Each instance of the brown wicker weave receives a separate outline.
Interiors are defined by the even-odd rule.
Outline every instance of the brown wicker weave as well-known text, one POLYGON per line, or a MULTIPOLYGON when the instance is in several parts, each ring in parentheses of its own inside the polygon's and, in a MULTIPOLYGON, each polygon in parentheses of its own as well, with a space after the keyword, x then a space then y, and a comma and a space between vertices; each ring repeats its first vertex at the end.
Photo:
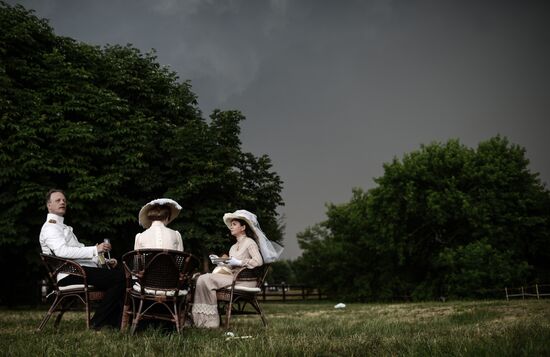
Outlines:
POLYGON ((183 326, 186 308, 193 294, 191 280, 193 273, 199 268, 199 260, 193 255, 179 251, 162 249, 144 249, 127 252, 122 258, 123 265, 125 270, 127 283, 121 330, 125 331, 132 320, 131 332, 133 335, 141 319, 153 319, 169 321, 175 323, 178 333, 183 326), (135 283, 139 284, 139 292, 134 289, 135 283), (187 291, 186 295, 180 295, 180 291, 187 291), (154 308, 159 305, 165 308, 154 308))
MULTIPOLYGON (((254 281, 256 282, 255 287, 262 289, 264 281, 270 266, 268 263, 253 269, 241 268, 234 276, 232 284, 230 287, 218 289, 216 292, 219 310, 226 313, 225 329, 229 328, 230 320, 232 313, 244 314, 246 304, 250 304, 254 309, 256 314, 259 314, 262 320, 264 327, 267 327, 267 320, 259 303, 257 298, 258 292, 242 291, 244 290, 235 289, 235 285, 237 285, 241 282, 248 281, 246 282, 254 281)), ((221 314, 220 315, 220 325, 221 323, 221 314)))
POLYGON ((40 254, 43 263, 47 270, 49 279, 53 288, 52 294, 54 294, 55 298, 47 313, 42 320, 37 330, 41 331, 54 313, 59 312, 54 323, 54 328, 57 328, 62 318, 63 314, 73 306, 75 302, 79 301, 84 304, 86 313, 86 325, 89 330, 90 326, 90 303, 103 300, 105 292, 96 290, 92 287, 88 286, 86 273, 80 264, 68 259, 53 256, 45 254, 40 254), (83 281, 83 286, 78 288, 65 290, 60 290, 57 280, 58 273, 65 273, 71 275, 82 277, 83 281))

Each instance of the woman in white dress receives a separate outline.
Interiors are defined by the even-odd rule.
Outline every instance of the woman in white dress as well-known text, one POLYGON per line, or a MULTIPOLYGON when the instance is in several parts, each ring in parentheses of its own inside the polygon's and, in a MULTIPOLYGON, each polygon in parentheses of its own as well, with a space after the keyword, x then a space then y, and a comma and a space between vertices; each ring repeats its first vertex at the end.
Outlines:
POLYGON ((174 200, 166 198, 160 198, 152 201, 143 206, 139 213, 139 222, 146 230, 136 235, 134 249, 143 249, 148 248, 167 249, 183 251, 184 249, 181 236, 179 232, 165 226, 176 218, 181 210, 181 206, 174 200))
MULTIPOLYGON (((213 273, 202 274, 198 279, 196 286, 192 311, 194 326, 206 328, 214 328, 219 327, 219 318, 217 306, 216 289, 228 286, 232 284, 233 276, 234 271, 240 267, 253 268, 264 264, 257 241, 258 237, 257 231, 261 232, 255 215, 245 210, 239 210, 232 213, 226 213, 223 218, 232 235, 236 239, 236 243, 232 245, 229 251, 229 255, 230 259, 226 262, 226 267, 221 268, 216 268, 213 273)), ((247 285, 254 286, 255 282, 243 282, 242 285, 247 285)))

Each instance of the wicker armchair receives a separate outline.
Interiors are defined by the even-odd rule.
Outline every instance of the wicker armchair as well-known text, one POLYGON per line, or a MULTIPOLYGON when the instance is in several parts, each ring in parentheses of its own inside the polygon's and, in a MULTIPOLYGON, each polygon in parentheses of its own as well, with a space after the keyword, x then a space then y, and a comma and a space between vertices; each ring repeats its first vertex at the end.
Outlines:
POLYGON ((184 322, 184 311, 193 294, 191 280, 193 273, 198 269, 199 261, 195 256, 180 251, 161 249, 144 249, 127 252, 122 258, 127 283, 121 330, 125 332, 131 320, 131 331, 133 335, 141 319, 152 319, 168 321, 175 323, 178 333, 183 326, 184 322))
POLYGON ((55 299, 37 329, 38 331, 42 330, 54 312, 59 312, 54 323, 54 328, 57 328, 62 318, 64 313, 72 307, 74 303, 79 301, 84 304, 86 313, 86 325, 89 330, 90 326, 90 307, 91 303, 103 300, 105 293, 102 291, 95 290, 93 286, 88 285, 86 273, 81 265, 71 260, 50 255, 44 254, 40 254, 43 263, 47 270, 49 279, 52 285, 53 289, 51 293, 55 295, 55 299), (83 280, 83 284, 78 284, 66 286, 58 286, 57 277, 59 273, 67 274, 81 277, 83 280))
MULTIPOLYGON (((242 314, 249 313, 259 314, 262 320, 264 327, 267 327, 267 321, 262 309, 258 301, 257 296, 262 290, 264 281, 270 266, 268 263, 252 269, 245 268, 241 268, 234 276, 231 286, 219 289, 216 292, 218 304, 221 313, 225 311, 226 318, 225 329, 229 328, 230 320, 232 313, 242 314), (240 285, 239 282, 245 282, 255 281, 255 286, 251 287, 240 285), (245 311, 246 304, 250 304, 254 308, 255 312, 249 312, 245 311)), ((221 324, 222 315, 220 312, 220 326, 221 324)))

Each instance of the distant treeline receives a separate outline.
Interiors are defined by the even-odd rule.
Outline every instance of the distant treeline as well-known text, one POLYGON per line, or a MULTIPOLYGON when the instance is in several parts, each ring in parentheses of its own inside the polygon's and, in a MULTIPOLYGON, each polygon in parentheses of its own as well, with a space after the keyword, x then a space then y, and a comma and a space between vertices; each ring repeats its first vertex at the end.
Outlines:
POLYGON ((330 204, 327 208, 327 219, 299 234, 299 243, 304 252, 296 261, 280 263, 279 271, 288 275, 274 278, 292 282, 302 282, 321 289, 328 295, 362 301, 387 300, 397 297, 409 298, 413 300, 452 297, 484 298, 496 294, 503 296, 505 287, 548 283, 550 275, 550 193, 535 173, 531 172, 524 148, 510 143, 505 137, 497 136, 479 144, 476 149, 466 147, 457 140, 451 140, 446 143, 433 143, 384 165, 384 175, 376 179, 377 187, 367 191, 355 188, 351 202, 339 205, 330 204))

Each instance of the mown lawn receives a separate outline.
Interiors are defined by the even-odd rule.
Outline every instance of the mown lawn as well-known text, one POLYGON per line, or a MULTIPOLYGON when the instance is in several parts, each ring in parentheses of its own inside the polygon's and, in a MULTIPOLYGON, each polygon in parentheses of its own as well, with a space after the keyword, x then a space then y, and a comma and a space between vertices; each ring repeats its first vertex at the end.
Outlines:
POLYGON ((44 310, 0 310, 0 355, 15 356, 259 356, 523 356, 550 356, 550 299, 540 300, 487 301, 386 304, 349 304, 343 309, 334 309, 334 303, 325 302, 289 303, 267 303, 263 305, 267 313, 269 327, 264 329, 258 316, 236 316, 230 330, 237 338, 227 338, 223 329, 213 330, 185 329, 182 334, 158 329, 147 329, 132 336, 112 330, 86 331, 82 312, 70 312, 64 317, 58 332, 52 330, 53 319, 42 333, 36 333, 35 329, 44 314, 44 310))

